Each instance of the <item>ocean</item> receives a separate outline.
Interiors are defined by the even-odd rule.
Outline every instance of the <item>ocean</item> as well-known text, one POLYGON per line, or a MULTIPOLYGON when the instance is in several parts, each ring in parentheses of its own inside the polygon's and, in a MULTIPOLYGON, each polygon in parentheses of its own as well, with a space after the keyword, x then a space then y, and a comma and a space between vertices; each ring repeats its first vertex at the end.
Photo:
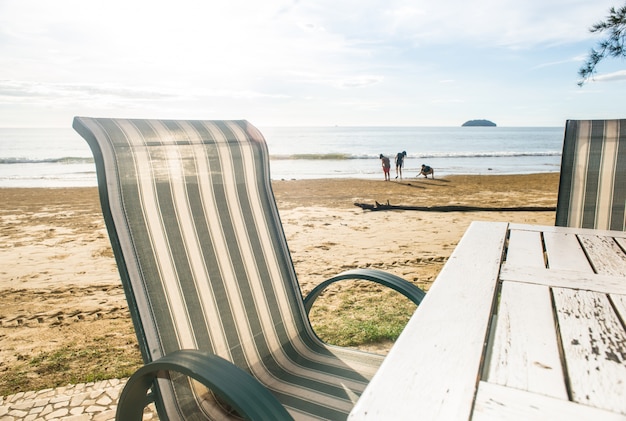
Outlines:
MULTIPOLYGON (((405 179, 416 177, 423 163, 434 168, 436 177, 454 174, 517 174, 559 171, 564 128, 558 127, 528 127, 520 128, 498 127, 259 127, 267 141, 271 159, 270 168, 272 179, 350 178, 383 179, 379 154, 385 154, 392 162, 391 177, 395 177, 394 157, 398 152, 407 151, 403 173, 405 179)), ((85 141, 71 128, 0 128, 0 187, 80 187, 97 185, 94 163, 91 152, 85 141)))

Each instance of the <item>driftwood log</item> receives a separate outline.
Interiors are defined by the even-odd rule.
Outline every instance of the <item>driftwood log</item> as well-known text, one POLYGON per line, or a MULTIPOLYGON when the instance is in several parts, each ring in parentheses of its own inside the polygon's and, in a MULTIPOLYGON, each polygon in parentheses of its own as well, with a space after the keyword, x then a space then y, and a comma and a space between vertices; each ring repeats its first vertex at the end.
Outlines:
POLYGON ((364 210, 378 211, 391 210, 410 210, 430 212, 477 212, 481 211, 500 212, 528 212, 539 211, 543 212, 552 211, 556 211, 555 207, 526 206, 516 207, 489 207, 467 206, 458 205, 436 206, 427 207, 425 206, 416 206, 390 205, 388 200, 385 205, 375 201, 375 205, 362 203, 354 203, 354 205, 360 207, 364 210))

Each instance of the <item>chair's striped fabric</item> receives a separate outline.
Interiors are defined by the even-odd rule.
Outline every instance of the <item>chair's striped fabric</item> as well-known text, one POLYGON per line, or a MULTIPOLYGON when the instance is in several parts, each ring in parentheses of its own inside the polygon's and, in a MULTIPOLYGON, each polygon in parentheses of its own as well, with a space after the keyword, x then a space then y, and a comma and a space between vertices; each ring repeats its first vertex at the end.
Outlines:
POLYGON ((626 119, 619 120, 568 120, 566 124, 562 158, 556 217, 556 225, 600 229, 624 230, 626 226, 626 119))
MULTIPOLYGON (((198 349, 208 351, 235 363, 265 384, 296 419, 344 419, 382 360, 380 356, 324 345, 313 333, 307 319, 270 184, 268 155, 265 142, 259 131, 246 121, 189 121, 76 118, 73 126, 90 144, 95 157, 103 211, 145 361, 149 362, 179 349, 198 349)), ((168 419, 226 419, 225 413, 209 392, 181 375, 158 381, 159 411, 166 411, 168 419)))

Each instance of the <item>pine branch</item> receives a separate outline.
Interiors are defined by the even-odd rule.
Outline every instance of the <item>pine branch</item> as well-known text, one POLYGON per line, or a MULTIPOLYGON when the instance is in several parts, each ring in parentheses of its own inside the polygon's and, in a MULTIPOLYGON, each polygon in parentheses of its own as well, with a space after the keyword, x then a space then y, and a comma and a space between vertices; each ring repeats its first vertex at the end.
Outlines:
POLYGON ((609 11, 609 15, 606 20, 595 24, 588 30, 592 33, 600 33, 608 30, 608 37, 600 42, 596 48, 592 48, 587 59, 578 71, 579 78, 581 78, 577 85, 581 86, 595 74, 598 63, 607 57, 626 57, 626 52, 625 48, 626 40, 626 5, 616 10, 613 6, 609 11))

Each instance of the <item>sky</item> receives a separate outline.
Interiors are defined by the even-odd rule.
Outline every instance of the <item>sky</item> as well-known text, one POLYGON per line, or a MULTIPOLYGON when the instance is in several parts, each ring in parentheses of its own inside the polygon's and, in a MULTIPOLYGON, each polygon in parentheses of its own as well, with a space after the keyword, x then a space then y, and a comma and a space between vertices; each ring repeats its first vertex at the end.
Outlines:
POLYGON ((591 25, 605 18, 611 6, 621 7, 623 0, 227 0, 54 0, 0 0, 0 127, 70 127, 74 115, 102 117, 198 119, 245 119, 258 126, 458 126, 469 119, 489 119, 501 126, 563 126, 567 119, 626 118, 626 59, 602 60, 595 79, 579 88, 577 72, 588 53, 602 37, 588 32, 591 25))

